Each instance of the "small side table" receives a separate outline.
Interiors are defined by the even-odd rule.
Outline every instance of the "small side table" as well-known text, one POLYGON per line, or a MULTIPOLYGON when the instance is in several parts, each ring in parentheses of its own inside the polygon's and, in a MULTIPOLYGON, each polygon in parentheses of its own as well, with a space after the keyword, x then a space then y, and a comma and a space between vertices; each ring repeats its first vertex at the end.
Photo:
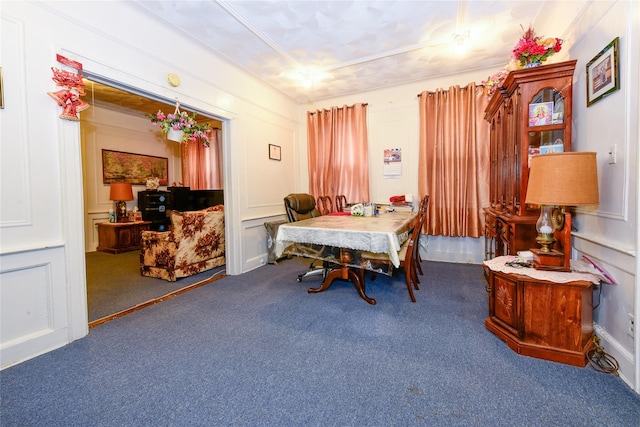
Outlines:
POLYGON ((597 277, 587 273, 544 272, 530 268, 515 269, 505 267, 504 262, 514 257, 499 257, 493 260, 485 261, 485 267, 488 271, 489 316, 485 321, 485 327, 502 340, 513 350, 519 354, 571 365, 584 367, 587 362, 586 354, 593 346, 593 287, 598 281, 597 277))
POLYGON ((150 230, 152 221, 139 221, 137 222, 115 223, 104 222, 98 224, 98 231, 99 243, 96 251, 106 252, 114 254, 140 249, 141 233, 143 231, 150 230))

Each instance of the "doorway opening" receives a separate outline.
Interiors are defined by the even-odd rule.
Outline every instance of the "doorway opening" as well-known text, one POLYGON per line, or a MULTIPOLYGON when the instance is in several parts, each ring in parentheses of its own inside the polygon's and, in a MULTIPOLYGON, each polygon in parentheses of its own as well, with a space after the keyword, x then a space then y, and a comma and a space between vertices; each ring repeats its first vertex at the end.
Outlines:
MULTIPOLYGON (((160 110, 173 113, 176 102, 85 73, 87 98, 92 107, 81 113, 81 141, 84 201, 85 259, 87 301, 90 327, 119 316, 166 299, 224 276, 226 269, 222 267, 174 282, 141 276, 139 270, 139 250, 121 254, 101 253, 96 252, 98 243, 97 222, 108 222, 109 210, 114 202, 108 201, 108 185, 102 181, 102 148, 137 154, 158 154, 169 159, 169 185, 180 185, 182 180, 180 164, 181 144, 157 141, 159 132, 148 131, 150 120, 144 114, 153 114, 160 110), (119 286, 109 286, 108 277, 100 273, 102 267, 115 281, 120 280, 119 286), (136 131, 136 123, 144 123, 145 132, 136 131), (136 284, 123 287, 124 283, 136 284)), ((195 112, 198 123, 207 122, 214 128, 222 129, 225 124, 224 120, 181 104, 181 110, 195 112)), ((143 186, 134 189, 135 200, 129 203, 129 210, 137 206, 137 191, 143 191, 147 189, 143 186)), ((222 140, 224 132, 219 131, 219 148, 221 152, 224 145, 222 140)), ((222 168, 224 163, 220 160, 211 168, 222 168)), ((219 186, 224 192, 224 179, 219 186)))

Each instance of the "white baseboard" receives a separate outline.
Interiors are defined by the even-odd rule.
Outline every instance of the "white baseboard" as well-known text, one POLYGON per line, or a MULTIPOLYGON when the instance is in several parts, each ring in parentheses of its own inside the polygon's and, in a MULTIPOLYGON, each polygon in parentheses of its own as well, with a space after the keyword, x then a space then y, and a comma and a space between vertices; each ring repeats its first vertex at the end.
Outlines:
POLYGON ((599 325, 594 322, 594 332, 600 339, 600 344, 604 349, 606 353, 615 358, 619 365, 619 369, 618 373, 621 379, 628 385, 637 392, 640 393, 640 390, 634 389, 635 378, 631 378, 626 374, 630 373, 633 375, 634 371, 635 361, 634 355, 627 350, 599 325))

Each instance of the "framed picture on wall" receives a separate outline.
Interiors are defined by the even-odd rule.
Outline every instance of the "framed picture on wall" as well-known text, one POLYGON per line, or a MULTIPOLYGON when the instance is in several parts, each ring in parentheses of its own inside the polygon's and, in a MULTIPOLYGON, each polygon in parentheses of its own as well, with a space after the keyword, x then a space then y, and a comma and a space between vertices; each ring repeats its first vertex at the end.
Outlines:
POLYGON ((587 102, 587 107, 620 88, 619 67, 619 37, 618 36, 589 62, 586 66, 587 102))
POLYGON ((269 144, 269 159, 281 161, 281 147, 277 145, 269 144))
POLYGON ((102 149, 103 177, 103 183, 108 184, 114 182, 127 182, 136 185, 145 185, 149 178, 159 178, 160 185, 168 185, 168 158, 116 151, 102 149))

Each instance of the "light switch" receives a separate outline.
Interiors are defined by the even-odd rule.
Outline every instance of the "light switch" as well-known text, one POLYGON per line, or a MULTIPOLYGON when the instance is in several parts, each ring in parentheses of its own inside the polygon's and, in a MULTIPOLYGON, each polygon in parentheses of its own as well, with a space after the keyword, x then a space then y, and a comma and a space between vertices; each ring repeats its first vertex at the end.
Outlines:
POLYGON ((616 155, 617 145, 612 145, 609 150, 608 155, 609 155, 608 159, 608 163, 611 164, 616 164, 617 160, 616 155))

